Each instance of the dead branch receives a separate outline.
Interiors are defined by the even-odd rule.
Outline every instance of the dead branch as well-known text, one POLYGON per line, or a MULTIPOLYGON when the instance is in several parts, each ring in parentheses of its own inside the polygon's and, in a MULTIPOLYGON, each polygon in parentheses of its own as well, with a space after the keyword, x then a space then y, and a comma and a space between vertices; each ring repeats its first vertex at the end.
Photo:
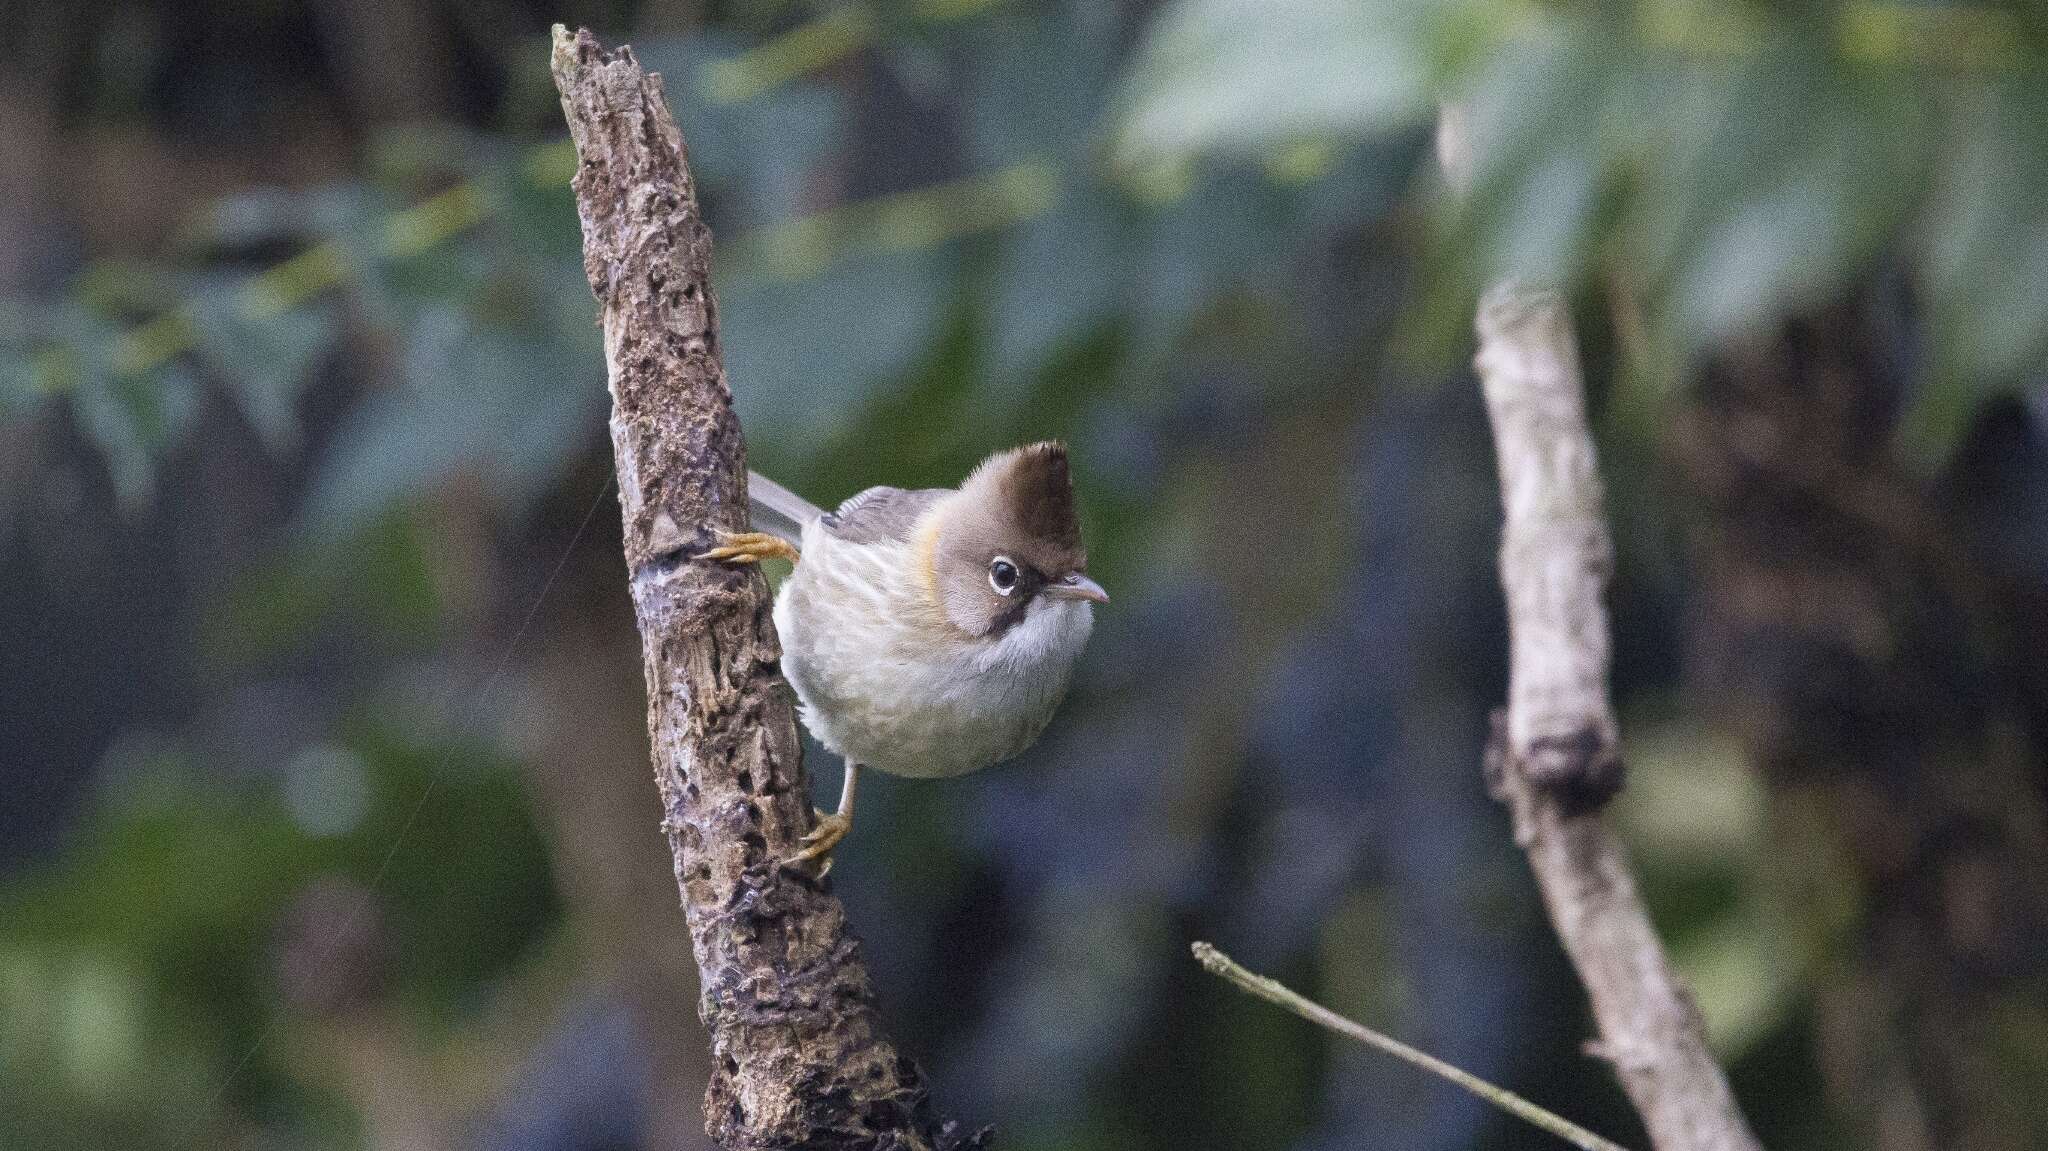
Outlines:
POLYGON ((607 52, 588 32, 555 27, 551 67, 580 161, 574 184, 583 231, 586 275, 601 306, 626 560, 643 648, 654 773, 702 987, 699 1010, 711 1037, 713 1064, 705 1103, 708 1132, 728 1149, 923 1149, 981 1145, 983 1135, 961 1138, 934 1120, 923 1075, 884 1036, 863 962, 838 900, 817 881, 780 867, 812 820, 791 698, 783 682, 767 584, 758 571, 693 560, 720 530, 742 530, 747 520, 745 449, 722 366, 716 305, 709 279, 711 236, 698 207, 683 141, 666 105, 660 76, 644 72, 628 47, 607 52))
MULTIPOLYGON (((1509 702, 1488 751, 1488 785, 1512 811, 1516 840, 1526 853, 1554 927, 1589 995, 1600 1034, 1599 1051, 1609 1059, 1659 1151, 1761 1151, 1706 1043, 1704 1024, 1688 991, 1672 969, 1637 892, 1628 860, 1599 813, 1622 779, 1618 730, 1608 692, 1610 648, 1604 594, 1613 559, 1594 447, 1586 416, 1577 345, 1565 300, 1555 290, 1501 282, 1486 292, 1477 310, 1478 370, 1495 439, 1505 519, 1500 563, 1511 634, 1509 702)), ((1453 186, 1464 183, 1470 163, 1459 113, 1447 108, 1439 133, 1440 152, 1453 186)))

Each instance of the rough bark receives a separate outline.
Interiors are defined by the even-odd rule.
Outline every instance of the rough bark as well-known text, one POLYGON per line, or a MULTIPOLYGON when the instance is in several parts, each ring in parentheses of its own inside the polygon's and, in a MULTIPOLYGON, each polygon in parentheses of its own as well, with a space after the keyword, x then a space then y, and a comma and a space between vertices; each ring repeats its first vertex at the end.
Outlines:
POLYGON ((660 77, 643 72, 629 48, 606 52, 590 34, 554 29, 552 69, 580 160, 574 184, 582 223, 587 276, 601 308, 613 409, 611 421, 627 564, 643 649, 654 772, 701 983, 700 1012, 712 1040, 712 1073, 706 1096, 707 1130, 726 1148, 888 1148, 909 1151, 982 1142, 982 1135, 962 1140, 934 1120, 921 1073, 884 1036, 864 965, 838 899, 806 873, 780 867, 812 820, 791 699, 780 675, 767 584, 757 570, 690 559, 712 545, 715 531, 746 527, 745 451, 722 366, 709 272, 711 239, 698 207, 682 139, 666 106, 660 77))
MULTIPOLYGON (((1603 595, 1613 559, 1594 447, 1586 416, 1577 345, 1566 302, 1555 290, 1502 282, 1484 294, 1476 314, 1479 351, 1475 359, 1495 440, 1504 517, 1500 565, 1511 635, 1509 703, 1496 722, 1487 762, 1489 788, 1511 809, 1516 839, 1530 863, 1553 925, 1590 998, 1600 1036, 1597 1051, 1609 1060, 1659 1151, 1761 1151, 1705 1041, 1704 1024, 1687 989, 1674 972, 1637 893, 1626 854, 1601 818, 1600 808, 1622 781, 1618 730, 1608 691, 1610 645, 1603 595)), ((1439 126, 1439 153, 1453 187, 1465 183, 1471 166, 1460 111, 1446 108, 1439 126)))

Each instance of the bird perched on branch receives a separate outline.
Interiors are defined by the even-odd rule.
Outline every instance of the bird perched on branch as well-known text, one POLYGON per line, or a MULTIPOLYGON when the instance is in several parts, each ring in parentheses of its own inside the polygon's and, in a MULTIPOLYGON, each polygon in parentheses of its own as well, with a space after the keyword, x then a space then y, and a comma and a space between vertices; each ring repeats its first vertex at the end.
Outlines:
POLYGON ((798 696, 803 723, 819 742, 846 760, 839 811, 821 815, 790 864, 824 857, 851 829, 858 770, 865 765, 898 775, 932 778, 964 774, 1012 757, 1035 741, 1057 708, 1092 625, 1091 605, 1108 601, 1103 588, 1087 575, 1064 444, 1047 441, 996 454, 977 467, 957 490, 872 487, 826 513, 756 472, 748 476, 754 532, 729 536, 701 558, 744 564, 776 556, 796 563, 775 601, 774 616, 783 649, 782 670, 798 696))

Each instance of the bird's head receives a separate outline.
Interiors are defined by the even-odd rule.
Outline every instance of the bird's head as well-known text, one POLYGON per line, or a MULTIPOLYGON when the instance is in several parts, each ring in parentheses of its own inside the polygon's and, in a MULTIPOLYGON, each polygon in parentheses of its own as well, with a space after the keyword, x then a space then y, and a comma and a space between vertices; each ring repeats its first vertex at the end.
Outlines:
POLYGON ((997 638, 1035 614, 1051 609, 1087 612, 1089 604, 1107 602, 1107 593, 1087 575, 1065 445, 1052 440, 997 453, 979 466, 937 512, 931 560, 934 590, 951 624, 972 637, 997 638))

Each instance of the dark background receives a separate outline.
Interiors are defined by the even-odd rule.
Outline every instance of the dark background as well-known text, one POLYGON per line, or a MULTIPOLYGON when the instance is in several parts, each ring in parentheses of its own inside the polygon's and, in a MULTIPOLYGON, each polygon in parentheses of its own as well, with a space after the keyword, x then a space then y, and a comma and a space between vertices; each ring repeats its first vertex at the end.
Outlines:
MULTIPOLYGON (((1552 1147, 1451 1089, 1229 991, 1188 959, 1193 938, 1638 1148, 1647 1145, 1605 1067, 1579 1050, 1590 1023, 1478 766, 1487 715, 1505 689, 1491 450, 1468 356, 1478 286, 1514 274, 1571 290, 1618 540, 1615 683, 1633 781, 1613 815, 1757 1131, 1771 1148, 2030 1148, 2048 1142, 2048 479, 2041 370, 2048 327, 2048 11, 2035 4, 1516 4, 1466 0, 936 0, 878 3, 82 2, 0 14, 0 1147, 669 1149, 703 1146, 694 979, 646 761, 638 655, 619 555, 601 356, 567 181, 574 166, 546 70, 548 24, 586 24, 666 75, 715 231, 727 362, 757 466, 827 505, 871 483, 951 484, 988 451, 1053 435, 1072 443, 1093 570, 1114 595, 1055 728, 1017 764, 949 783, 873 779, 835 870, 897 1036, 934 1076, 942 1107, 1022 1150, 1552 1147), (1427 145, 1442 99, 1468 106, 1479 163, 1468 199, 1445 197, 1427 145)), ((813 751, 821 800, 837 792, 837 764, 813 751)))

